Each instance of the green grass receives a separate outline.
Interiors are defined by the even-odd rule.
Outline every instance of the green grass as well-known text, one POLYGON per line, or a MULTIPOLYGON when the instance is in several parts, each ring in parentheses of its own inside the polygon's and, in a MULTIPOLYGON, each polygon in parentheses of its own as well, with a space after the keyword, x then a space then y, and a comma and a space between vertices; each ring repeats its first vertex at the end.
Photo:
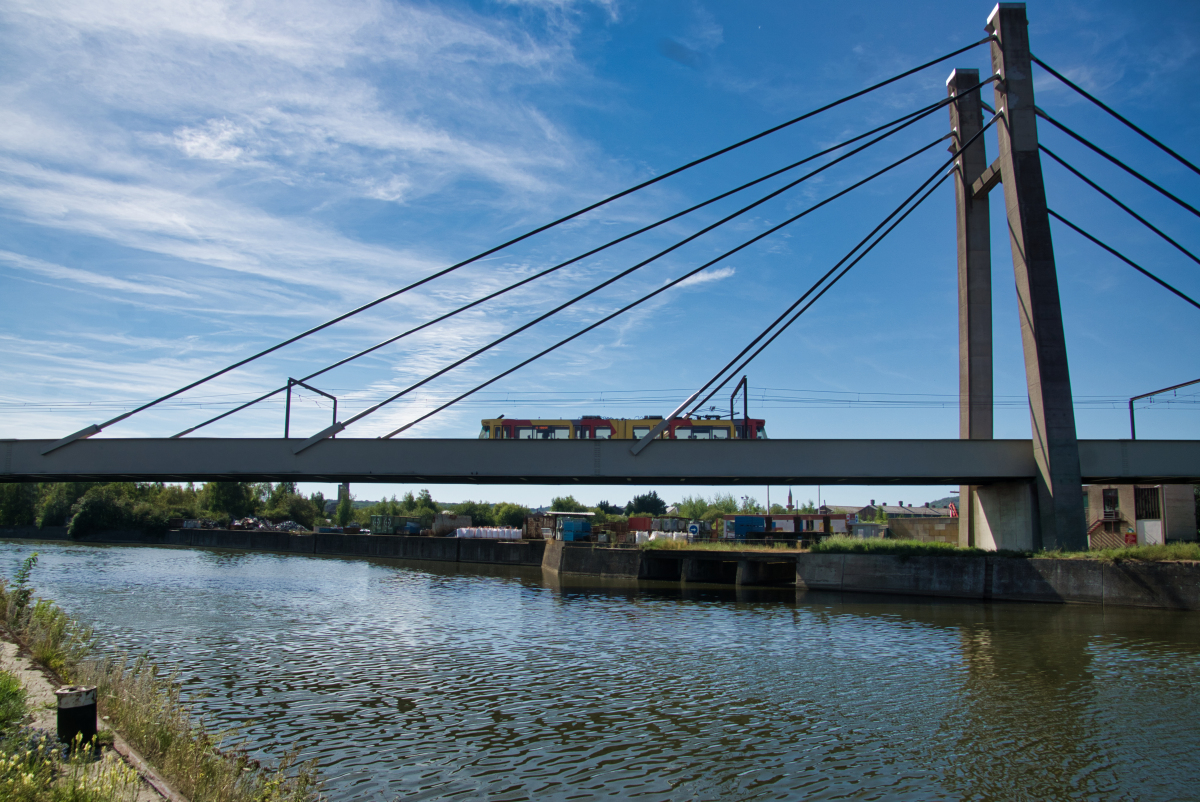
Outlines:
POLYGON ((1058 557, 1072 559, 1096 559, 1109 562, 1130 561, 1200 561, 1200 542, 1187 542, 1162 545, 1130 546, 1118 548, 1100 549, 1081 552, 1043 552, 1033 556, 1058 557))
MULTIPOLYGON (((0 578, 0 612, 7 632, 62 681, 96 686, 100 712, 108 717, 110 724, 182 794, 194 802, 313 802, 322 798, 315 761, 296 766, 294 753, 286 755, 278 767, 266 767, 251 759, 242 745, 229 746, 231 733, 210 731, 182 699, 177 677, 162 674, 150 660, 94 656, 94 634, 47 599, 33 599, 27 579, 37 559, 30 558, 11 586, 0 578)), ((99 785, 69 766, 50 765, 54 755, 22 756, 27 750, 6 751, 0 746, 0 781, 0 800, 96 802, 123 798, 118 775, 110 772, 99 785), (23 777, 45 775, 72 778, 72 785, 56 796, 35 796, 23 777)), ((4 710, 3 680, 0 680, 0 710, 4 710)))
POLYGON ((0 670, 0 798, 9 802, 133 802, 139 786, 137 773, 111 752, 98 755, 77 741, 69 756, 64 756, 53 737, 21 726, 29 712, 27 695, 19 678, 11 672, 0 670))
POLYGON ((0 670, 0 731, 6 731, 20 724, 26 715, 26 693, 18 677, 10 672, 0 670))
POLYGON ((837 553, 918 556, 981 556, 991 553, 977 548, 962 548, 955 544, 912 540, 873 538, 856 538, 845 535, 833 535, 813 545, 810 550, 813 553, 837 553))

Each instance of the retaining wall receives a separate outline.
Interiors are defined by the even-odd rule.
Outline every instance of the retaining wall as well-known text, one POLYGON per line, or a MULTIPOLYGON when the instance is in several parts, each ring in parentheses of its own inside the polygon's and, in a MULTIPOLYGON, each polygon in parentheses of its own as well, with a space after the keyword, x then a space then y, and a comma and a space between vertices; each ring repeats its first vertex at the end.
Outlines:
MULTIPOLYGON (((536 566, 555 574, 746 585, 790 583, 792 575, 798 589, 825 590, 1055 603, 1076 603, 1200 610, 1200 563, 1126 561, 1115 563, 1081 559, 929 556, 903 557, 893 555, 680 551, 647 551, 539 540, 515 542, 475 539, 333 534, 300 535, 278 532, 195 529, 151 535, 133 531, 107 532, 82 542, 131 543, 308 554, 536 566)), ((67 540, 65 527, 0 527, 0 538, 67 540)))
POLYGON ((830 554, 800 554, 795 565, 797 588, 1020 601, 1098 604, 1200 610, 1200 563, 1127 561, 1112 563, 1082 559, 923 556, 906 558, 890 555, 830 554))
POLYGON ((563 541, 542 541, 545 545, 542 563, 543 569, 551 572, 574 575, 638 578, 642 569, 642 550, 636 549, 594 548, 591 544, 570 544, 563 541))

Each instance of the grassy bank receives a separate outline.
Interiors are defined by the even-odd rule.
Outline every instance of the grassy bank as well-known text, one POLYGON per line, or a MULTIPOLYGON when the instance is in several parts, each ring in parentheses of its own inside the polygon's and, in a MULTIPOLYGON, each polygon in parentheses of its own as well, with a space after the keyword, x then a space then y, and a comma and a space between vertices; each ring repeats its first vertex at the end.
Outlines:
POLYGON ((0 669, 0 799, 12 802, 133 802, 140 786, 137 773, 109 751, 93 751, 76 744, 69 756, 45 734, 22 725, 35 713, 19 677, 9 671, 0 669))
POLYGON ((1177 543, 1153 546, 1133 546, 1121 548, 1080 551, 1044 551, 1032 552, 1004 550, 993 552, 971 547, 961 547, 955 544, 909 540, 870 538, 860 539, 836 534, 812 546, 811 552, 916 556, 983 556, 987 555, 1007 557, 1041 558, 1088 559, 1112 562, 1126 561, 1200 561, 1200 543, 1177 543))
POLYGON ((0 616, 9 636, 29 650, 33 657, 65 683, 96 685, 101 715, 107 716, 108 723, 180 792, 194 802, 307 802, 320 799, 320 783, 314 762, 295 766, 294 756, 288 755, 277 768, 262 766, 241 747, 222 746, 230 734, 210 730, 185 704, 174 676, 163 674, 150 660, 97 656, 92 630, 78 624, 50 600, 35 599, 30 581, 37 554, 26 561, 10 583, 0 578, 0 616))

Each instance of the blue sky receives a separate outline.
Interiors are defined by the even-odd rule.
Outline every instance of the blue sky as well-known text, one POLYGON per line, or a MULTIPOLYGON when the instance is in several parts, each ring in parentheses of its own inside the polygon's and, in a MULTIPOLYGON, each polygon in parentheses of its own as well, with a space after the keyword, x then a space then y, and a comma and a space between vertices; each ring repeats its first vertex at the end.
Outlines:
MULTIPOLYGON (((983 36, 990 3, 911 3, 475 2, 103 3, 9 2, 0 13, 3 127, 0 131, 0 437, 59 437, 182 384, 309 326, 573 209, 983 36)), ((495 386, 488 393, 411 430, 411 436, 474 437, 481 417, 664 414, 706 379, 931 172, 945 156, 941 146, 495 386)), ((956 437, 957 362, 953 192, 948 183, 750 367, 751 409, 775 437, 956 437)), ((475 264, 108 431, 103 436, 165 436, 489 291, 944 96, 951 66, 989 68, 981 48, 475 264)), ((1055 241, 1080 437, 1127 437, 1123 398, 1200 376, 1200 313, 1060 226, 1055 241)), ((1033 52, 1195 161, 1199 116, 1191 80, 1200 61, 1200 8, 1193 3, 1041 2, 1029 7, 1033 52)), ((947 115, 942 112, 676 252, 353 427, 348 436, 381 435, 636 297, 947 132, 947 115)), ((778 179, 577 265, 319 379, 349 413, 360 409, 777 186, 778 179)), ((1045 167, 1050 205, 1194 297, 1200 296, 1199 269, 1056 166, 1045 167)), ((1200 204, 1200 179, 1041 73, 1037 103, 1189 201, 1200 204)), ((994 202, 996 436, 1027 437, 1029 428, 1009 250, 994 202)), ((1185 244, 1200 249, 1196 219, 1042 124, 1042 141, 1185 244)), ((1141 437, 1200 438, 1200 406, 1179 402, 1138 413, 1141 437)), ((214 437, 281 435, 282 404, 268 404, 203 430, 214 437)), ((832 502, 936 499, 946 488, 838 488, 823 493, 832 502)), ((541 503, 555 488, 443 487, 434 496, 541 503)), ((330 415, 310 393, 296 403, 293 434, 317 432, 330 415)), ((402 491, 404 487, 355 488, 361 498, 402 491)), ((576 495, 619 502, 604 488, 586 488, 576 495)))

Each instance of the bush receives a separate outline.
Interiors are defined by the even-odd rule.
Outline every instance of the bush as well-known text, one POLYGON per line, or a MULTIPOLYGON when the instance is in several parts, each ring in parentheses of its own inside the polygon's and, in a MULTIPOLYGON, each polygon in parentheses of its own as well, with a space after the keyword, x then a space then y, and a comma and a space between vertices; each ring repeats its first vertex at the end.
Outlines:
POLYGON ((73 507, 67 535, 74 539, 93 533, 107 530, 134 529, 150 532, 166 531, 169 514, 148 501, 139 501, 131 497, 127 489, 115 483, 91 487, 73 507))
POLYGON ((70 520, 73 505, 96 483, 68 482, 66 483, 48 483, 42 486, 42 493, 38 506, 38 511, 36 524, 40 528, 51 526, 66 526, 70 520))
POLYGON ((583 512, 587 511, 587 507, 575 499, 572 494, 564 497, 556 497, 551 500, 551 510, 555 511, 570 512, 583 512))
POLYGON ((495 517, 492 505, 485 502, 477 502, 468 500, 454 505, 452 511, 457 514, 471 516, 472 526, 492 526, 495 522, 495 517))
POLYGON ((0 485, 0 526, 27 526, 35 523, 37 515, 37 486, 31 483, 7 483, 0 485))
POLYGON ((529 508, 510 502, 502 502, 495 505, 493 509, 496 524, 502 526, 518 527, 523 525, 526 517, 530 514, 529 508))
POLYGON ((625 506, 626 514, 631 516, 640 514, 657 515, 662 515, 666 513, 667 504, 658 495, 655 490, 645 494, 636 496, 625 506))
POLYGON ((247 482, 208 482, 200 492, 199 497, 200 506, 206 510, 225 514, 234 518, 240 518, 254 514, 257 500, 257 488, 247 482))

